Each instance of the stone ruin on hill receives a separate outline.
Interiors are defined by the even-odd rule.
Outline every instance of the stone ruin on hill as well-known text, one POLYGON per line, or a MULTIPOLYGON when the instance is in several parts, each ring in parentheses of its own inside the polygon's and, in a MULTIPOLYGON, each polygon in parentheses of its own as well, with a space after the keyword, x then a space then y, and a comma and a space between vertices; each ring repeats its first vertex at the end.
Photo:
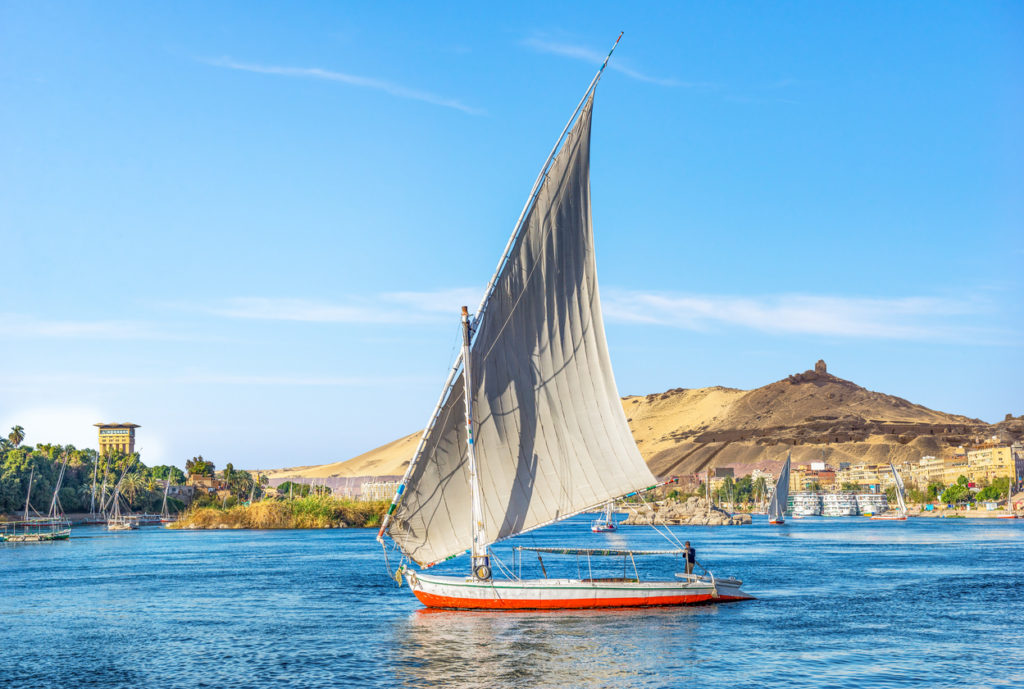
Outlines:
POLYGON ((815 373, 823 374, 827 373, 827 368, 826 364, 823 359, 819 359, 816 363, 814 369, 815 373))

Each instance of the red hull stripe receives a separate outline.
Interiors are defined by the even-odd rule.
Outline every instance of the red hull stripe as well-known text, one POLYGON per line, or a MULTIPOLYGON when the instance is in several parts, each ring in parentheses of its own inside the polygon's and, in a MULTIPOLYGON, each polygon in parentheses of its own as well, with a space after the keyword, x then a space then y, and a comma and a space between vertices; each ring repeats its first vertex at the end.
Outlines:
POLYGON ((511 610, 520 609, 579 609, 691 605, 714 601, 724 602, 750 599, 743 596, 721 596, 715 600, 710 594, 692 595, 679 595, 652 597, 629 597, 543 600, 539 599, 478 599, 442 596, 419 591, 413 591, 417 597, 426 607, 456 609, 511 610))

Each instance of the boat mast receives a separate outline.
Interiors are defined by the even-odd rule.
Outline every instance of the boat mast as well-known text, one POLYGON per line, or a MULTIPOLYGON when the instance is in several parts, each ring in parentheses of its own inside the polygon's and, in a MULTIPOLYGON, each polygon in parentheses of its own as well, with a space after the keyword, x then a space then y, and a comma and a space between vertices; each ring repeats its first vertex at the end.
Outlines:
MULTIPOLYGON (((475 315, 473 323, 478 325, 482 318, 502 270, 510 256, 516 240, 522 230, 526 217, 533 206, 542 183, 567 133, 592 92, 598 83, 609 61, 623 34, 621 31, 605 59, 555 143, 536 179, 490 281, 485 289, 483 297, 475 315)), ((451 366, 437 403, 432 411, 429 422, 423 431, 416 449, 386 513, 377 534, 377 541, 384 547, 384 536, 390 523, 392 515, 396 510, 423 449, 458 375, 460 365, 467 351, 464 347, 451 366)))
POLYGON ((163 497, 162 507, 161 512, 161 517, 169 518, 169 514, 167 506, 167 500, 169 488, 169 471, 168 473, 168 477, 165 481, 165 491, 163 497))
POLYGON ((34 478, 34 466, 33 466, 30 473, 30 481, 29 481, 24 512, 24 519, 28 520, 29 516, 30 498, 33 480, 34 478))
POLYGON ((65 451, 64 460, 55 485, 50 507, 48 514, 49 518, 56 518, 58 515, 58 507, 63 513, 63 509, 58 496, 63 480, 69 460, 69 456, 65 451))
POLYGON ((90 506, 90 515, 95 514, 95 498, 96 478, 98 463, 94 461, 94 469, 92 479, 91 495, 90 506))
POLYGON ((467 450, 471 489, 473 537, 472 546, 472 573, 478 580, 491 580, 491 572, 486 547, 477 463, 475 453, 473 429, 472 376, 470 361, 470 352, 471 330, 467 306, 462 306, 462 314, 463 344, 462 351, 467 442, 467 450))

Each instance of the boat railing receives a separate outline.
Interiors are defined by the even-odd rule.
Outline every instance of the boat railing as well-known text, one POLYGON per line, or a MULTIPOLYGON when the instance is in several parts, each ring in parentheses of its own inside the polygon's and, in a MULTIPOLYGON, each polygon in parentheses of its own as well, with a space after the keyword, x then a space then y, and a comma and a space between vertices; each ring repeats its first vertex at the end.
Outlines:
POLYGON ((623 574, 619 581, 631 581, 638 584, 641 580, 635 559, 636 556, 672 556, 685 557, 686 551, 682 549, 648 550, 574 548, 518 546, 512 548, 515 558, 514 566, 517 571, 517 578, 521 578, 522 572, 522 553, 527 552, 532 552, 537 554, 538 561, 544 578, 549 578, 542 558, 542 554, 576 556, 579 580, 586 582, 605 581, 605 579, 594 577, 591 557, 623 557, 623 574), (631 564, 635 576, 631 579, 627 579, 627 569, 631 564), (587 577, 583 576, 583 558, 585 558, 587 577))

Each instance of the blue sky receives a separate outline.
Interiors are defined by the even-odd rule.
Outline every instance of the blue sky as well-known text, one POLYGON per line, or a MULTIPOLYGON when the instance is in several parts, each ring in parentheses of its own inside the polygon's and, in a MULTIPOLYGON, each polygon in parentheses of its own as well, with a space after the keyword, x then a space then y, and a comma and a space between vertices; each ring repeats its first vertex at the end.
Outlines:
POLYGON ((424 425, 456 348, 459 306, 477 303, 543 158, 617 33, 626 32, 597 94, 593 134, 592 189, 599 272, 612 357, 622 395, 713 385, 753 388, 810 367, 821 356, 837 376, 935 408, 994 421, 1024 411, 1024 8, 1018 3, 519 3, 498 7, 476 2, 436 9, 423 3, 0 3, 0 225, 4 263, 0 277, 0 426, 25 425, 28 441, 95 445, 93 421, 134 421, 145 461, 177 463, 199 453, 218 464, 265 468, 343 460, 424 425))

